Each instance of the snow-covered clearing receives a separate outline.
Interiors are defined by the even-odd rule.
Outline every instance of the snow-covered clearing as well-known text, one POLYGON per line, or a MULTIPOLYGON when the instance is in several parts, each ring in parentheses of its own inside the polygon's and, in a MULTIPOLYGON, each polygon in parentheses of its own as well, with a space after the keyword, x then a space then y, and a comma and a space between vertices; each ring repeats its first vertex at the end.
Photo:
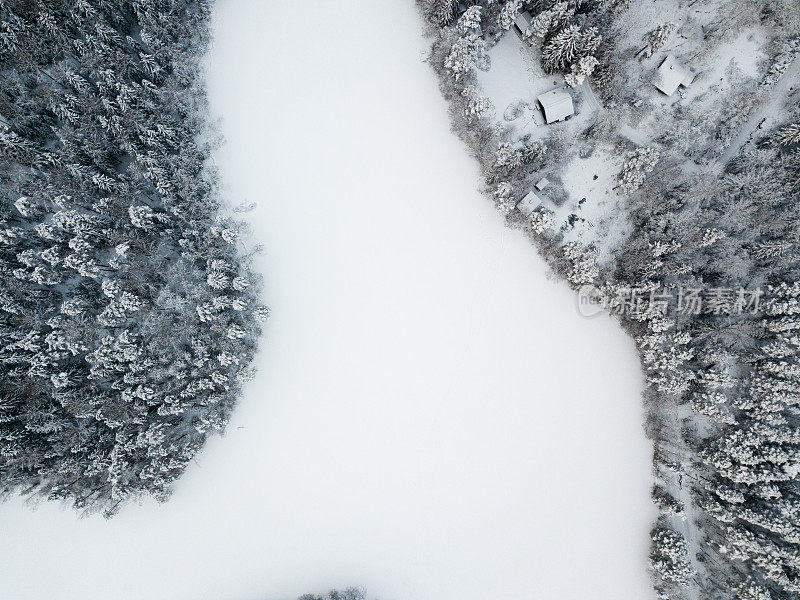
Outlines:
POLYGON ((212 440, 180 482, 169 504, 126 507, 114 520, 83 519, 48 503, 33 511, 15 499, 0 506, 0 596, 5 600, 279 600, 334 586, 362 585, 382 600, 640 600, 652 598, 646 568, 650 522, 650 447, 643 435, 639 367, 633 344, 611 320, 579 318, 572 292, 548 279, 545 267, 520 233, 507 229, 491 204, 478 195, 478 168, 451 132, 433 73, 419 59, 426 46, 413 2, 310 1, 302 13, 294 3, 218 0, 217 43, 210 60, 212 101, 228 141, 219 159, 232 199, 259 203, 248 218, 268 251, 261 261, 274 317, 266 331, 257 378, 250 384, 225 437, 212 440))
POLYGON ((496 120, 505 122, 512 134, 521 137, 528 135, 533 139, 543 138, 556 127, 568 128, 570 136, 586 125, 588 120, 599 107, 595 98, 586 103, 584 96, 587 92, 584 86, 569 90, 575 106, 576 114, 567 123, 545 125, 543 113, 537 99, 541 94, 556 88, 567 88, 563 76, 559 74, 545 74, 539 62, 539 49, 523 42, 513 30, 505 33, 498 43, 489 50, 490 68, 486 71, 478 71, 478 80, 481 95, 488 96, 497 111, 496 120), (507 116, 512 106, 523 106, 520 116, 509 122, 507 116))
POLYGON ((490 98, 496 109, 498 118, 502 118, 509 106, 524 103, 525 109, 520 117, 507 125, 518 135, 530 134, 534 138, 543 137, 550 129, 544 126, 544 119, 541 108, 536 100, 538 96, 554 88, 564 87, 564 78, 560 75, 549 75, 544 73, 532 48, 521 41, 515 33, 511 30, 489 51, 490 65, 489 71, 478 71, 478 78, 482 94, 490 98))
POLYGON ((570 198, 560 207, 555 207, 556 212, 555 223, 560 225, 565 234, 565 241, 577 240, 586 245, 594 242, 599 251, 598 260, 599 264, 607 264, 611 258, 610 250, 618 246, 630 233, 630 226, 626 213, 619 207, 623 201, 615 192, 618 182, 618 174, 622 166, 622 161, 608 145, 603 144, 598 146, 590 156, 583 158, 579 156, 572 157, 562 175, 565 188, 570 198), (570 215, 575 215, 573 226, 569 226, 570 215))

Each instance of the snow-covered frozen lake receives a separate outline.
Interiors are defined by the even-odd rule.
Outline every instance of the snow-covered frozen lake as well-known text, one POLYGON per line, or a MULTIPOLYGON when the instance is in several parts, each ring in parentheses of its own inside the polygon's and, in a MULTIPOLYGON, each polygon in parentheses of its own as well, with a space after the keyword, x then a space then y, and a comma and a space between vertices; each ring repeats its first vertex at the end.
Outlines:
POLYGON ((219 157, 232 199, 259 203, 249 218, 268 251, 259 264, 267 275, 266 293, 273 312, 259 359, 259 374, 249 387, 225 437, 211 441, 165 505, 129 506, 114 520, 82 519, 47 503, 34 511, 16 499, 0 505, 0 599, 22 600, 292 600, 301 593, 359 584, 381 600, 640 600, 651 598, 646 567, 650 521, 650 447, 642 432, 641 381, 634 346, 609 319, 581 319, 567 286, 549 281, 543 263, 520 234, 507 230, 490 204, 478 195, 478 168, 449 130, 446 108, 422 53, 426 45, 413 1, 359 0, 291 2, 218 0, 217 41, 210 60, 212 102, 229 143, 219 157))

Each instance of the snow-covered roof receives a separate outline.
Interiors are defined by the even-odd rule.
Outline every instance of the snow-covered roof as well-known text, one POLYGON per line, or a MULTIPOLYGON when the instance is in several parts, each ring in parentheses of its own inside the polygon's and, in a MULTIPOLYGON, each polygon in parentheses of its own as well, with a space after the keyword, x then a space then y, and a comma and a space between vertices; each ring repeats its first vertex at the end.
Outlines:
POLYGON ((537 99, 544 111, 545 119, 548 124, 554 122, 563 120, 574 114, 574 108, 571 96, 565 88, 557 88, 540 95, 537 99))
POLYGON ((537 207, 539 207, 542 203, 542 199, 532 190, 517 203, 516 208, 527 217, 531 216, 537 207))
POLYGON ((668 96, 670 96, 677 90, 680 85, 688 85, 691 81, 693 77, 692 73, 688 70, 672 55, 668 55, 657 69, 653 81, 654 85, 662 92, 668 96))
POLYGON ((528 28, 533 19, 532 14, 528 11, 521 11, 517 16, 514 23, 519 32, 520 33, 524 33, 528 28))
POLYGON ((543 177, 538 181, 537 181, 535 185, 536 189, 540 191, 544 189, 548 186, 550 182, 547 178, 548 177, 543 177))

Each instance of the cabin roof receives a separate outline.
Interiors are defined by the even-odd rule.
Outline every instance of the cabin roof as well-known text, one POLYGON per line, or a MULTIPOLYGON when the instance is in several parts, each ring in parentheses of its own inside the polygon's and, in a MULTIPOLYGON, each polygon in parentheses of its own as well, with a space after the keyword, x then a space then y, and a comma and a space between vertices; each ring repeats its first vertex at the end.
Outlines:
POLYGON ((532 190, 527 194, 516 204, 516 208, 527 217, 530 217, 538 207, 542 204, 542 200, 535 191, 532 190))
POLYGON ((562 120, 574 114, 574 108, 571 95, 563 88, 557 88, 540 95, 537 99, 544 111, 545 119, 548 124, 553 122, 562 120))
POLYGON ((677 90, 680 85, 689 85, 693 77, 692 73, 687 69, 672 55, 667 55, 657 69, 653 81, 655 87, 668 96, 670 96, 677 90))
POLYGON ((515 24, 522 34, 527 30, 533 19, 531 12, 526 10, 521 12, 516 16, 515 20, 515 24))

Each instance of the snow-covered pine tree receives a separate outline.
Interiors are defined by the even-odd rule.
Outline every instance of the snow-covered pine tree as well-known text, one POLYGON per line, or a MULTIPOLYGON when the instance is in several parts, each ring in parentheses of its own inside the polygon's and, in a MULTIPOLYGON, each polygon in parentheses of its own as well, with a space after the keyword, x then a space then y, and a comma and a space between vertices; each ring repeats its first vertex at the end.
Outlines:
POLYGON ((592 55, 600 44, 601 38, 596 28, 583 29, 577 25, 572 24, 566 27, 554 35, 544 46, 542 50, 542 66, 548 72, 564 71, 570 68, 572 64, 582 58, 592 55))

